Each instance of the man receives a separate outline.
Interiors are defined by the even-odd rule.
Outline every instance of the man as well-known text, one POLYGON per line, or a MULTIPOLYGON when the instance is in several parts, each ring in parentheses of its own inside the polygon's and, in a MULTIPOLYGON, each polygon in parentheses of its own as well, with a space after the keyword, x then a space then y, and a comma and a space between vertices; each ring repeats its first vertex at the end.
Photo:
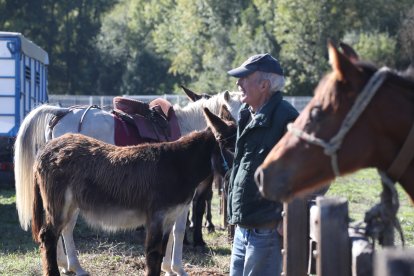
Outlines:
POLYGON ((285 84, 283 70, 277 60, 268 54, 259 54, 251 57, 239 67, 229 71, 228 74, 239 79, 235 82, 243 95, 242 100, 243 104, 239 113, 237 138, 234 163, 229 182, 228 207, 228 215, 229 223, 236 225, 233 244, 230 268, 230 275, 238 276, 245 275, 280 275, 282 266, 281 245, 281 237, 277 230, 278 225, 281 221, 282 203, 274 202, 262 198, 254 181, 254 174, 257 167, 261 164, 268 153, 280 139, 286 131, 288 123, 294 121, 298 114, 294 107, 282 99, 281 91, 285 84))

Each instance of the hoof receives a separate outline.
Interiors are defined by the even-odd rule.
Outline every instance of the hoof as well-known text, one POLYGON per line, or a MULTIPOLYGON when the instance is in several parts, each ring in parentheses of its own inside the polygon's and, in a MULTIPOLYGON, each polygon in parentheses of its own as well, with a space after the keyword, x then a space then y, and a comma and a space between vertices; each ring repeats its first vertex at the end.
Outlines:
POLYGON ((164 263, 164 261, 161 265, 161 270, 165 272, 165 275, 177 275, 172 271, 171 267, 171 263, 164 263))
POLYGON ((207 227, 208 233, 211 233, 215 232, 215 226, 211 224, 212 225, 208 225, 207 227))
POLYGON ((194 242, 193 246, 196 247, 206 247, 207 244, 206 243, 203 239, 198 240, 194 241, 194 242))
POLYGON ((183 268, 184 267, 178 266, 180 267, 176 266, 173 266, 172 269, 175 274, 176 272, 176 275, 181 276, 188 276, 188 275, 183 268))

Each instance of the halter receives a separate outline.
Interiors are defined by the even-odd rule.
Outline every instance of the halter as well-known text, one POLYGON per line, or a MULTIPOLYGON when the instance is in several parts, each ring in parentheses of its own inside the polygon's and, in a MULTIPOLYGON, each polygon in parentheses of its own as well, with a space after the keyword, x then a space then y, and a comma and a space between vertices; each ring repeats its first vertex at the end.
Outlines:
MULTIPOLYGON (((370 211, 366 213, 365 221, 367 224, 368 231, 377 231, 376 221, 381 218, 384 224, 388 223, 394 226, 400 234, 403 246, 405 241, 401 226, 396 216, 399 206, 398 194, 395 187, 394 182, 389 176, 393 177, 397 182, 408 166, 413 157, 414 153, 413 149, 414 147, 414 125, 413 125, 403 146, 396 158, 392 163, 386 173, 378 170, 381 180, 383 188, 381 196, 381 202, 373 207, 370 211)), ((325 154, 331 157, 331 166, 336 177, 340 176, 337 158, 337 152, 341 146, 345 136, 354 124, 385 80, 390 69, 385 66, 376 72, 370 79, 356 99, 354 104, 346 116, 337 134, 327 142, 308 133, 294 127, 291 122, 288 126, 288 131, 300 138, 311 144, 319 146, 323 148, 325 154)))
POLYGON ((216 136, 215 138, 218 143, 221 157, 222 161, 222 167, 226 173, 230 169, 229 165, 224 155, 223 150, 222 143, 236 136, 238 134, 234 134, 228 137, 222 138, 216 136))
POLYGON ((334 174, 337 178, 340 174, 337 158, 337 152, 341 146, 345 136, 349 131, 364 110, 386 78, 387 74, 390 70, 388 67, 383 67, 374 74, 357 97, 354 104, 346 116, 337 134, 334 136, 327 142, 308 133, 294 127, 292 123, 289 124, 287 128, 293 134, 311 144, 319 146, 323 148, 325 154, 331 157, 331 164, 334 174))

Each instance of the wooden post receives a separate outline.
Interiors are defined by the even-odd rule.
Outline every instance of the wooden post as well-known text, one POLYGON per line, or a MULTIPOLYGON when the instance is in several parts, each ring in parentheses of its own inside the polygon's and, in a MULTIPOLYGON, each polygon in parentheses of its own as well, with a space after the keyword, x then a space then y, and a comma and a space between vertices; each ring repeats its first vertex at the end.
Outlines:
POLYGON ((283 225, 283 248, 282 252, 283 256, 283 270, 282 275, 289 276, 298 276, 307 275, 308 255, 309 234, 308 229, 308 199, 296 198, 290 204, 284 203, 284 210, 283 214, 284 218, 283 225))
POLYGON ((373 246, 365 235, 366 234, 358 232, 352 228, 348 228, 352 249, 352 276, 373 276, 373 246))
POLYGON ((350 242, 348 234, 348 202, 344 198, 326 197, 317 197, 316 202, 319 209, 319 215, 317 231, 318 240, 317 251, 317 276, 329 276, 333 275, 338 276, 351 276, 351 257, 350 242))
POLYGON ((388 248, 384 248, 384 249, 377 252, 374 259, 375 266, 374 268, 375 276, 401 276, 414 275, 414 248, 406 248, 408 249, 400 248, 388 248))

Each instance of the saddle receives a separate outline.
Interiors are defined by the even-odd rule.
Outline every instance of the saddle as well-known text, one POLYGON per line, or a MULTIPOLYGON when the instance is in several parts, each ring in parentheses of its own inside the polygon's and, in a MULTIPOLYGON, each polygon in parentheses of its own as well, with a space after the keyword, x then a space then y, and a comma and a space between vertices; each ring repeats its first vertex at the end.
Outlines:
POLYGON ((121 97, 114 97, 113 101, 114 109, 112 112, 115 117, 115 144, 121 146, 134 145, 146 142, 161 142, 177 140, 181 135, 176 115, 171 103, 164 99, 158 98, 149 103, 145 103, 137 100, 121 97))

